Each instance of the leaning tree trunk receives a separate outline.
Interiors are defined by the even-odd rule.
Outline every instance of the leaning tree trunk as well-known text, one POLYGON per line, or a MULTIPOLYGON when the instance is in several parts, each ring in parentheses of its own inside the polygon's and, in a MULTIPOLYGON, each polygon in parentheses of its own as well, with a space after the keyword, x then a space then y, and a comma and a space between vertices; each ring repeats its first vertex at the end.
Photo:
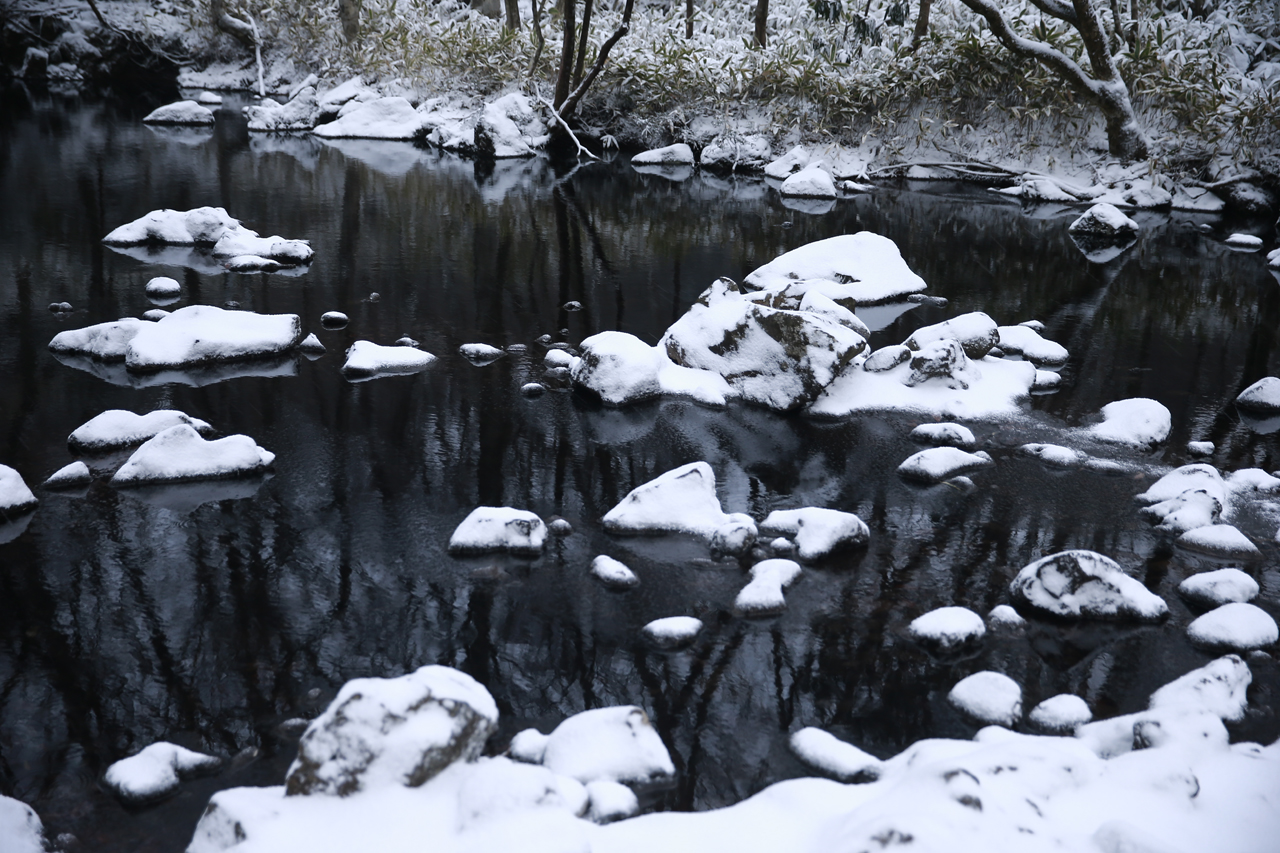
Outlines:
POLYGON ((504 4, 506 16, 505 24, 508 30, 515 31, 521 29, 521 23, 519 9, 518 0, 504 0, 504 4))
POLYGON ((767 46, 767 34, 766 29, 769 5, 768 0, 757 0, 757 3, 754 14, 754 38, 757 45, 762 48, 767 46))
POLYGON ((338 0, 338 13, 344 39, 349 43, 355 41, 359 32, 359 20, 361 8, 361 0, 338 0))
POLYGON ((1036 60, 1050 70, 1096 106, 1102 114, 1105 121, 1110 153, 1124 161, 1144 159, 1149 155, 1149 142, 1138 124, 1127 87, 1111 53, 1108 39, 1095 0, 1029 0, 1043 14, 1066 22, 1078 30, 1084 45, 1090 68, 1088 72, 1075 60, 1048 44, 1018 35, 997 6, 998 0, 959 0, 985 19, 1000 42, 1013 53, 1036 60))

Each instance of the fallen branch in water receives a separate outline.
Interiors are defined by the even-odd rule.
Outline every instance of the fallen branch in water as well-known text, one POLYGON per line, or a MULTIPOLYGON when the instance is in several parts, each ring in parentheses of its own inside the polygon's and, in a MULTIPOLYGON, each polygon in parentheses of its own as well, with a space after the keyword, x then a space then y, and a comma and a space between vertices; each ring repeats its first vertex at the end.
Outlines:
POLYGON ((548 109, 555 120, 562 128, 578 149, 578 156, 584 155, 593 160, 598 160, 599 158, 583 146, 569 126, 551 103, 541 96, 535 87, 535 97, 548 109))

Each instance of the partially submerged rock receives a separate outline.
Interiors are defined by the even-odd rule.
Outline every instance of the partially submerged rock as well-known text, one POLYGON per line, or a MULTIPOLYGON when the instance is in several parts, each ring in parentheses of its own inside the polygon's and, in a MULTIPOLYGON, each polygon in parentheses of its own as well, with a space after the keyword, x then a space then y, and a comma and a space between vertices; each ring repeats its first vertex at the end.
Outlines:
POLYGON ((807 150, 802 146, 795 146, 785 154, 765 165, 764 172, 767 177, 782 181, 791 175, 807 166, 810 161, 810 156, 807 150))
POLYGON ((772 615, 781 612, 786 606, 784 589, 796 580, 801 574, 801 567, 794 561, 776 558, 764 560, 754 565, 750 571, 751 580, 739 593, 735 600, 735 609, 740 613, 750 616, 772 615))
POLYGON ((461 522, 452 535, 449 544, 449 552, 459 554, 505 551, 516 554, 535 556, 541 553, 547 533, 546 525, 535 513, 504 507, 482 507, 475 509, 461 522))
POLYGON ((678 143, 661 148, 648 150, 632 157, 631 161, 632 165, 647 166, 693 166, 696 161, 692 149, 686 143, 678 143))
POLYGON ((1046 556, 1024 567, 1010 584, 1010 591, 1014 599, 1036 610, 1061 618, 1160 620, 1167 614, 1167 606, 1162 599, 1149 591, 1139 582, 1127 576, 1114 560, 1092 551, 1072 550, 1046 556))
POLYGON ((546 738, 541 757, 541 764, 551 770, 584 783, 603 781, 640 784, 673 777, 676 772, 666 747, 644 711, 637 706, 616 706, 589 710, 569 717, 559 724, 546 738))
MULTIPOLYGON (((423 116, 403 97, 387 97, 368 101, 351 100, 339 110, 339 117, 328 123, 318 125, 312 132, 317 136, 330 139, 343 138, 386 139, 410 140, 419 135, 423 127, 423 116)), ((323 112, 324 101, 320 104, 323 112)))
POLYGON ((79 489, 89 485, 92 481, 93 477, 91 470, 83 461, 78 460, 61 468, 48 478, 43 485, 46 489, 63 490, 79 489))
POLYGON ((289 769, 285 788, 286 796, 325 794, 343 797, 362 791, 392 786, 419 787, 454 763, 475 760, 498 721, 498 708, 486 689, 466 674, 441 666, 425 666, 410 674, 391 679, 365 678, 347 681, 325 711, 309 724, 300 741, 297 757, 289 769))
POLYGON ((233 435, 207 442, 192 425, 180 424, 163 430, 142 444, 116 472, 110 481, 113 486, 133 486, 247 476, 269 470, 276 455, 260 447, 246 435, 233 435))
POLYGON ((400 375, 416 373, 425 369, 435 361, 436 357, 430 353, 412 347, 379 345, 368 341, 358 340, 347 351, 346 360, 341 370, 345 377, 360 379, 367 379, 388 375, 400 375))
POLYGON ((154 110, 142 119, 143 123, 154 124, 187 125, 209 126, 215 124, 215 116, 213 111, 193 100, 184 100, 159 107, 154 110))
POLYGON ((1238 568, 1226 568, 1217 570, 1199 573, 1185 579, 1178 586, 1179 593, 1193 603, 1208 607, 1215 607, 1229 603, 1251 601, 1258 595, 1260 588, 1256 580, 1238 568))
POLYGON ((1146 398, 1133 398, 1113 402, 1101 408, 1102 422, 1087 429, 1087 434, 1095 439, 1109 443, 1120 444, 1143 449, 1150 449, 1167 440, 1172 427, 1171 415, 1168 409, 1157 401, 1146 398))
POLYGON ((653 620, 643 627, 642 632, 645 638, 659 648, 670 649, 677 649, 691 644, 703 627, 702 621, 694 617, 682 616, 673 616, 653 620))
POLYGON ((858 546, 866 543, 869 537, 869 528, 856 514, 816 506, 796 509, 772 511, 760 525, 760 532, 767 536, 785 536, 795 541, 800 559, 807 562, 818 560, 840 549, 858 546))
POLYGON ((982 671, 971 675, 958 682, 948 694, 949 702, 967 715, 980 722, 1013 727, 1022 716, 1022 691, 1017 682, 1003 674, 991 671, 982 671))
POLYGON ((479 366, 485 366, 503 357, 506 353, 503 349, 482 343, 469 343, 459 346, 459 353, 474 365, 479 366))
POLYGON ((713 172, 760 172, 772 160, 772 150, 767 137, 757 134, 740 135, 736 134, 727 134, 715 138, 703 147, 700 157, 700 166, 705 170, 713 172))
POLYGON ((1034 459, 1049 467, 1065 469, 1077 468, 1086 462, 1088 458, 1086 454, 1068 447, 1052 444, 1040 443, 1021 444, 1017 449, 1018 454, 1034 459))
POLYGON ((185 211, 165 209, 153 211, 136 220, 116 228, 103 238, 103 242, 111 246, 162 245, 211 246, 214 256, 234 260, 237 256, 252 255, 276 261, 283 265, 307 264, 315 254, 307 241, 286 239, 276 236, 263 238, 230 216, 222 208, 203 207, 185 211))
POLYGON ((592 576, 608 587, 622 590, 631 589, 639 585, 640 580, 630 568, 616 559, 601 554, 593 559, 590 569, 592 576))
POLYGON ((1247 651, 1264 648, 1274 645, 1280 637, 1276 622, 1267 612, 1252 604, 1241 602, 1233 602, 1222 605, 1192 621, 1187 629, 1190 640, 1198 646, 1236 651, 1247 651))
POLYGON ((151 279, 145 284, 145 291, 149 299, 154 303, 160 305, 168 305, 180 298, 182 290, 181 284, 171 277, 158 276, 151 279))
POLYGON ((1108 203, 1100 203, 1092 206, 1068 228, 1073 235, 1095 238, 1124 239, 1136 234, 1139 229, 1137 224, 1113 205, 1108 203))
MULTIPOLYGON (((125 345, 123 357, 127 370, 148 372, 171 368, 183 368, 223 362, 264 358, 291 351, 302 338, 301 319, 295 314, 268 315, 245 311, 230 311, 209 305, 192 305, 177 310, 153 323, 143 323, 125 345)), ((55 337, 51 350, 60 339, 55 337)))
POLYGON ((1236 405, 1243 409, 1269 414, 1280 412, 1280 378, 1268 376, 1256 381, 1237 396, 1236 405))
POLYGON ((895 243, 891 239, 866 231, 850 235, 842 235, 813 242, 787 252, 749 274, 742 283, 749 290, 779 290, 796 281, 820 280, 838 285, 841 294, 861 305, 892 301, 926 289, 926 283, 908 268, 895 243))
POLYGON ((157 410, 141 415, 123 410, 109 410, 94 417, 73 431, 68 438, 68 446, 74 453, 100 453, 141 444, 164 430, 177 425, 189 425, 202 435, 212 434, 213 428, 206 422, 175 410, 157 410))
POLYGON ((821 162, 809 164, 786 178, 779 189, 780 194, 785 197, 819 199, 833 199, 838 196, 834 180, 821 162))
POLYGON ((945 653, 978 643, 986 633, 985 623, 978 614, 967 608, 955 606, 948 606, 935 609, 916 618, 908 626, 908 635, 918 643, 933 650, 945 653))
POLYGON ((536 150, 546 146, 550 139, 548 128, 536 111, 527 97, 517 92, 513 92, 485 105, 475 126, 474 137, 477 156, 499 159, 519 158, 535 156, 536 150))
POLYGON ((1216 523, 1222 512, 1223 506, 1219 499, 1211 495, 1206 490, 1187 490, 1175 497, 1143 508, 1140 512, 1150 520, 1156 523, 1158 529, 1181 534, 1194 529, 1216 523))
POLYGON ((959 448, 963 450, 972 450, 976 445, 976 440, 972 430, 962 425, 948 422, 921 424, 914 428, 909 435, 912 440, 936 446, 947 446, 959 448))
POLYGON ((248 130, 259 132, 280 132, 310 130, 316 126, 320 115, 320 108, 316 90, 310 85, 298 91, 288 102, 282 105, 273 103, 269 104, 247 105, 244 109, 248 130))
POLYGON ((878 778, 883 768, 883 762, 855 746, 839 739, 824 730, 814 727, 805 727, 793 733, 788 740, 793 753, 807 765, 843 783, 870 782, 878 778))
POLYGON ((1018 355, 1038 366, 1059 367, 1067 362, 1069 354, 1066 348, 1055 342, 1042 337, 1036 329, 1021 324, 1013 326, 1002 326, 998 327, 999 347, 1004 353, 1018 355))
POLYGON ((1044 700, 1034 707, 1028 715, 1028 721, 1041 730, 1055 734, 1063 734, 1072 733, 1080 726, 1090 722, 1092 715, 1087 703, 1081 698, 1073 694, 1060 694, 1044 700))
POLYGON ((715 474, 707 462, 693 462, 667 472, 633 490, 602 518, 605 531, 624 534, 665 533, 687 533, 710 539, 729 518, 723 511, 716 493, 715 474))
POLYGON ((221 760, 217 757, 197 752, 163 741, 150 745, 131 757, 113 763, 106 772, 103 782, 110 790, 127 803, 136 805, 152 802, 166 797, 177 791, 181 779, 202 772, 208 772, 220 766, 221 760))
POLYGON ((961 474, 995 464, 987 452, 970 453, 955 447, 934 447, 919 452, 909 457, 898 466, 898 473, 905 478, 927 483, 936 483, 961 474))
POLYGON ((1229 524, 1212 524, 1185 531, 1177 540, 1178 546, 1226 559, 1247 559, 1260 557, 1261 553, 1257 546, 1237 528, 1229 524))
POLYGON ((0 516, 7 520, 11 520, 36 508, 38 501, 21 476, 16 470, 8 466, 0 464, 0 516))
POLYGON ((982 359, 995 346, 1001 343, 1001 336, 995 321, 983 312, 970 312, 930 326, 921 327, 911 334, 904 343, 911 351, 920 351, 928 345, 945 341, 954 341, 960 344, 969 359, 982 359))

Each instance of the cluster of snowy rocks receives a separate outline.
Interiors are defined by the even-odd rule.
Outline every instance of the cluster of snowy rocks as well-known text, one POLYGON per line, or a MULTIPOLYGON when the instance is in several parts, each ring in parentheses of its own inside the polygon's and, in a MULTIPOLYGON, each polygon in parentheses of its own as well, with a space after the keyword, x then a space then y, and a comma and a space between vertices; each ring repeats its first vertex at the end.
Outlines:
POLYGON ((102 239, 106 245, 116 247, 145 246, 191 246, 206 250, 227 269, 238 272, 264 271, 269 272, 306 265, 314 258, 314 251, 307 240, 287 239, 277 236, 263 237, 228 215, 224 208, 203 207, 185 211, 165 209, 152 211, 137 219, 116 228, 102 239))

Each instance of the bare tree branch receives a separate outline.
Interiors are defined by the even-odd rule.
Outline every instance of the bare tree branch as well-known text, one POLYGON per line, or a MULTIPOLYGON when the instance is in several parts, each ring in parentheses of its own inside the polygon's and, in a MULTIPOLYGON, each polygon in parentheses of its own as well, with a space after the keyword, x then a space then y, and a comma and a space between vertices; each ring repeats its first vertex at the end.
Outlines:
POLYGON ((608 55, 616 43, 629 32, 630 24, 635 0, 626 0, 622 19, 618 27, 605 43, 601 47, 596 61, 587 75, 559 107, 559 114, 566 118, 572 115, 581 99, 601 72, 607 61, 608 55))
POLYGON ((1077 26, 1077 15, 1069 0, 1030 0, 1031 4, 1045 14, 1077 26))

